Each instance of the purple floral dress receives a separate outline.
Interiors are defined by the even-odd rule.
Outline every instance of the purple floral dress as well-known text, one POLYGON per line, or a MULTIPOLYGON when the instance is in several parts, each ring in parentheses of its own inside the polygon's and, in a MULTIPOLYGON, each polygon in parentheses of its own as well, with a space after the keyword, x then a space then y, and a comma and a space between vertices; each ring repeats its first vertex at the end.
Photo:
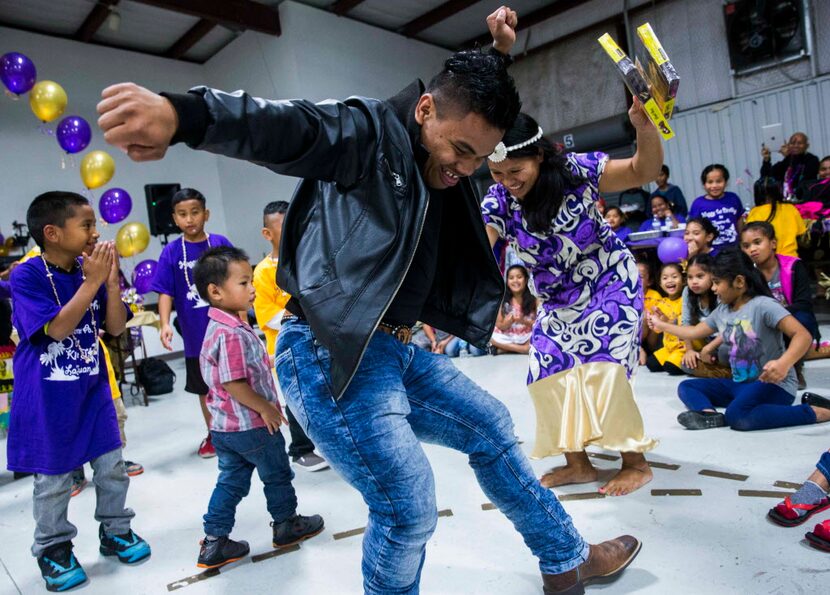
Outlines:
POLYGON ((531 337, 529 384, 582 364, 601 362, 616 363, 623 366, 629 379, 637 368, 643 300, 638 272, 633 256, 599 213, 595 205, 599 197, 598 183, 608 159, 607 154, 595 152, 584 154, 567 154, 568 163, 573 172, 587 180, 579 186, 567 189, 563 203, 549 230, 542 233, 529 232, 522 214, 521 203, 500 184, 491 186, 481 205, 484 220, 510 242, 532 274, 531 289, 540 300, 540 307, 531 337))

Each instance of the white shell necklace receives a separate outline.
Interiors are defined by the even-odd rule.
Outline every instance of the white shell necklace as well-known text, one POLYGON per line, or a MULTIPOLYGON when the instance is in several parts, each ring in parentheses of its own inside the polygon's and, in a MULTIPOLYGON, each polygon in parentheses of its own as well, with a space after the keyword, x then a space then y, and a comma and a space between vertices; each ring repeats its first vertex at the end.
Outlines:
MULTIPOLYGON (((188 270, 189 269, 186 248, 186 244, 184 234, 181 237, 181 241, 183 257, 183 265, 184 275, 186 283, 188 290, 194 290, 194 288, 190 281, 188 270)), ((210 233, 205 232, 207 244, 209 250, 211 248, 210 239, 210 233)))
MULTIPOLYGON (((90 315, 92 329, 94 336, 94 346, 87 349, 83 349, 74 331, 70 334, 70 339, 79 353, 82 360, 87 363, 93 363, 98 360, 99 350, 98 331, 94 313, 91 302, 87 309, 90 315)), ((41 252, 41 259, 44 265, 47 277, 53 290, 54 296, 59 307, 63 307, 53 278, 53 274, 47 261, 41 252)), ((76 261, 81 271, 82 278, 85 282, 86 277, 83 271, 82 263, 76 257, 76 261)))

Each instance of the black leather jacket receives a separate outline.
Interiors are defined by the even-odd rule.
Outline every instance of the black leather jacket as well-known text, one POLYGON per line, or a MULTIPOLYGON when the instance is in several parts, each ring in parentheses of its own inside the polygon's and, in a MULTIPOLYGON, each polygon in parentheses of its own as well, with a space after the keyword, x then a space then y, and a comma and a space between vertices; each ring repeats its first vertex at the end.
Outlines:
MULTIPOLYGON (((430 196, 417 164, 416 154, 425 152, 419 143, 420 129, 414 119, 414 107, 424 88, 419 80, 388 101, 359 97, 316 104, 304 100, 266 101, 239 92, 231 94, 200 87, 185 95, 166 95, 177 109, 180 125, 174 141, 185 140, 191 147, 257 163, 281 174, 302 178, 290 203, 283 227, 278 284, 297 299, 318 341, 330 350, 332 390, 340 398, 358 367, 367 346, 408 271, 420 237, 430 196)), ((482 222, 478 199, 469 179, 462 179, 443 201, 437 270, 420 319, 482 348, 489 341, 505 289, 482 222)))

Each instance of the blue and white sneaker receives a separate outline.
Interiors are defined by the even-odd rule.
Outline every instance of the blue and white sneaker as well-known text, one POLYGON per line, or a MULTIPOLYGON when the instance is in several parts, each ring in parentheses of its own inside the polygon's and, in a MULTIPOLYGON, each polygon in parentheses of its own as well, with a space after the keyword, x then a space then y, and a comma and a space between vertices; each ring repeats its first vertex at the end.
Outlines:
POLYGON ((73 545, 71 541, 57 544, 49 548, 37 559, 47 590, 54 592, 64 592, 87 581, 87 576, 72 552, 73 545))
POLYGON ((151 549, 148 543, 131 530, 125 534, 113 536, 106 535, 102 524, 99 528, 100 547, 98 551, 105 556, 117 556, 120 562, 127 564, 133 564, 141 561, 147 558, 151 555, 151 549))

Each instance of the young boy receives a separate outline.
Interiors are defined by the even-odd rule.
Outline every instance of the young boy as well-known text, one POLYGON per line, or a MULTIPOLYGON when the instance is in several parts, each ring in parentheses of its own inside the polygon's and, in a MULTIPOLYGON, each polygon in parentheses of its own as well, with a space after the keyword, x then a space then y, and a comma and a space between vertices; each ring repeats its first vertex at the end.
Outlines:
POLYGON ((192 270, 198 257, 209 248, 220 246, 232 246, 228 239, 218 234, 209 234, 204 229, 211 213, 206 207, 206 198, 198 191, 191 188, 183 188, 172 197, 173 218, 183 235, 165 246, 159 259, 159 265, 151 288, 159 294, 159 313, 161 325, 160 335, 163 346, 172 351, 173 330, 170 324, 170 315, 174 304, 185 347, 186 377, 185 391, 199 396, 200 403, 208 434, 199 446, 198 453, 201 458, 210 458, 216 456, 210 437, 210 416, 205 401, 208 390, 199 368, 199 354, 208 323, 208 304, 200 298, 194 283, 192 270))
MULTIPOLYGON (((283 219, 288 207, 287 201, 274 201, 267 204, 264 210, 262 235, 272 245, 272 251, 254 269, 253 283, 256 294, 253 305, 258 325, 265 335, 267 353, 269 357, 273 358, 281 318, 284 312, 285 306, 291 296, 279 288, 276 282, 276 277, 283 219)), ((314 444, 305 433, 287 406, 286 411, 291 439, 288 454, 296 466, 307 471, 320 471, 329 467, 325 459, 316 453, 314 444)))
POLYGON ((72 540, 78 531, 66 518, 74 469, 91 461, 97 498, 95 517, 99 522, 100 552, 131 565, 150 556, 150 546, 129 528, 134 512, 124 506, 129 482, 122 459, 119 429, 97 333, 102 329, 116 336, 124 331, 128 311, 120 297, 117 256, 112 242, 97 243, 96 216, 86 198, 71 192, 48 192, 37 197, 27 210, 27 224, 35 242, 43 249, 40 255, 16 267, 11 276, 15 326, 21 338, 14 358, 15 388, 8 439, 8 467, 11 471, 34 473, 33 513, 36 525, 32 553, 37 559, 48 591, 65 591, 86 581, 87 576, 72 552, 72 540))
POLYGON ((233 247, 211 248, 201 256, 194 269, 194 277, 200 296, 211 304, 208 314, 210 320, 200 354, 201 370, 209 385, 207 405, 212 415, 211 433, 219 461, 220 474, 204 519, 205 538, 202 542, 197 565, 203 568, 216 568, 244 557, 250 551, 247 542, 230 540, 228 536, 233 528, 236 507, 249 490, 252 473, 256 469, 263 483, 268 510, 273 520, 273 548, 292 545, 316 535, 323 530, 323 519, 318 515, 307 517, 296 514, 297 498, 291 482, 293 477, 279 425, 285 421, 280 408, 268 357, 262 343, 251 327, 239 318, 238 313, 248 309, 254 298, 253 273, 245 252, 233 247))

